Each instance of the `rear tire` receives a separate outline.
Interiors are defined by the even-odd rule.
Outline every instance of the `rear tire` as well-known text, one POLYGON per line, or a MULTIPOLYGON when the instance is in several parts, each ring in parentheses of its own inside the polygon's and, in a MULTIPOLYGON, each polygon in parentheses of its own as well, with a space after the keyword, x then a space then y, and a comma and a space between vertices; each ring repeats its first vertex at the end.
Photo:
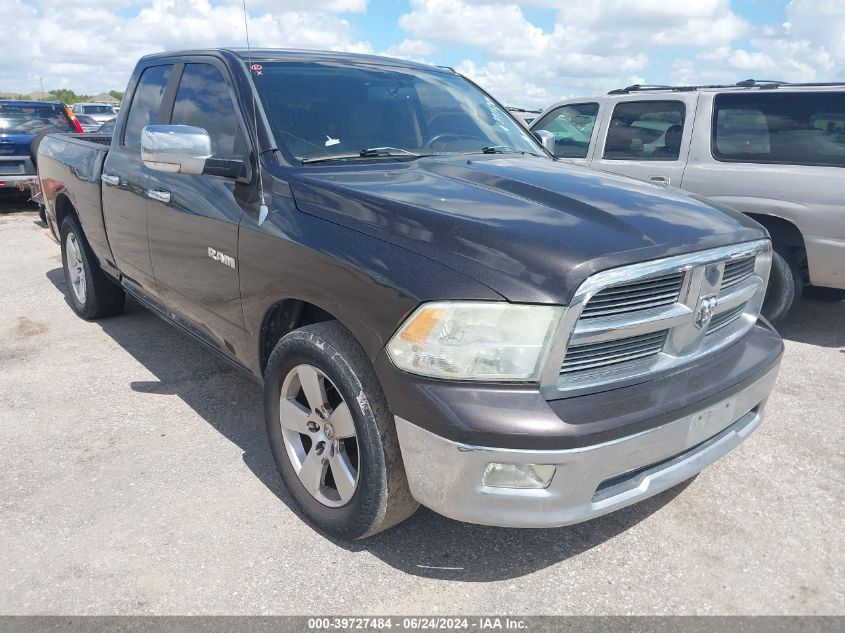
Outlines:
POLYGON ((118 315, 123 311, 125 300, 125 291, 102 272, 97 261, 86 240, 76 217, 69 214, 62 222, 60 237, 63 267, 68 288, 68 298, 71 306, 77 315, 87 320, 94 320, 118 315))
POLYGON ((776 245, 772 255, 772 266, 767 290, 762 309, 762 315, 768 320, 773 323, 784 320, 800 301, 803 291, 803 277, 796 253, 789 248, 776 245))
POLYGON ((289 333, 279 341, 269 359, 264 377, 265 416, 269 441, 276 464, 289 492, 299 508, 314 525, 333 536, 345 539, 356 539, 371 536, 400 522, 413 514, 419 506, 410 494, 392 414, 375 373, 364 351, 348 330, 334 320, 304 327, 289 333))

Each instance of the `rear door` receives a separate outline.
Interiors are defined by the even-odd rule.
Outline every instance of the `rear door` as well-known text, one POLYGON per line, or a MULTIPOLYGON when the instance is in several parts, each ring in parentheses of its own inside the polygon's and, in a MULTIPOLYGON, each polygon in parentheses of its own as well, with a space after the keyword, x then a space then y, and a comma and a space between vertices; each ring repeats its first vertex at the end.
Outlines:
MULTIPOLYGON (((210 175, 193 175, 153 171, 147 186, 147 195, 149 200, 150 250, 157 283, 167 306, 197 335, 230 354, 243 343, 243 323, 238 272, 238 229, 244 206, 253 188, 234 178, 210 175)), ((221 62, 209 57, 186 58, 176 92, 170 123, 201 127, 210 134, 214 158, 247 158, 246 134, 238 109, 232 82, 228 70, 221 62)))
POLYGON ((608 102, 608 113, 604 116, 590 167, 637 178, 659 185, 680 186, 689 149, 697 93, 679 95, 667 93, 635 95, 623 100, 608 102))
POLYGON ((127 116, 120 122, 104 165, 102 179, 103 212, 109 242, 116 264, 125 278, 153 297, 158 294, 155 286, 149 249, 147 201, 145 195, 149 172, 141 160, 140 151, 141 130, 147 125, 162 122, 161 111, 165 90, 173 74, 173 64, 149 66, 141 70, 140 77, 132 95, 127 116))
MULTIPOLYGON (((845 287, 845 178, 845 90, 820 88, 797 90, 784 86, 775 90, 744 89, 702 94, 699 118, 713 124, 697 125, 683 184, 684 189, 718 200, 746 213, 786 220, 799 230, 806 251, 810 282, 817 286, 845 287)), ((768 225, 776 244, 801 246, 782 224, 776 220, 768 225)))

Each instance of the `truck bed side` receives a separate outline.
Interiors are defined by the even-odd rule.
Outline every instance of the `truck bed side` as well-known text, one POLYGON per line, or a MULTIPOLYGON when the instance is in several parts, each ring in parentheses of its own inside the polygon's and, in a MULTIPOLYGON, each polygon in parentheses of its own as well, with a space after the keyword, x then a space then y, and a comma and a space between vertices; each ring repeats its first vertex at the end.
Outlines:
MULTIPOLYGON (((46 135, 38 148, 38 171, 47 210, 53 221, 60 224, 71 205, 75 210, 85 235, 93 251, 102 265, 113 261, 105 230, 102 203, 100 178, 104 161, 109 149, 112 137, 98 134, 76 135, 58 133, 46 135)), ((113 267, 105 264, 106 271, 113 267)))

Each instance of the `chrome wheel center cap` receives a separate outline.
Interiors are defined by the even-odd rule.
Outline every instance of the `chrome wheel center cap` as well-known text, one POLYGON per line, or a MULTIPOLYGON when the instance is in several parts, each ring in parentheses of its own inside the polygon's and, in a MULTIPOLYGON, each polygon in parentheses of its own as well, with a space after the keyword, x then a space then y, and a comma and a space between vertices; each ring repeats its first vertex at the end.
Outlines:
POLYGON ((326 438, 330 440, 334 439, 335 432, 333 427, 331 423, 327 422, 323 428, 323 432, 326 438))

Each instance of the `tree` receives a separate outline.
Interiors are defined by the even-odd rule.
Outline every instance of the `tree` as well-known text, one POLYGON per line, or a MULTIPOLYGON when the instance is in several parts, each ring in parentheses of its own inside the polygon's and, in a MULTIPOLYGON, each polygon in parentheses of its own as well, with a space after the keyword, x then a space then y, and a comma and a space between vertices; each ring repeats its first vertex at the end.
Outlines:
POLYGON ((77 95, 73 90, 65 89, 55 89, 48 92, 55 100, 70 104, 80 102, 91 101, 91 95, 77 95))
POLYGON ((108 94, 110 95, 119 101, 123 100, 124 93, 116 90, 110 90, 108 94))

